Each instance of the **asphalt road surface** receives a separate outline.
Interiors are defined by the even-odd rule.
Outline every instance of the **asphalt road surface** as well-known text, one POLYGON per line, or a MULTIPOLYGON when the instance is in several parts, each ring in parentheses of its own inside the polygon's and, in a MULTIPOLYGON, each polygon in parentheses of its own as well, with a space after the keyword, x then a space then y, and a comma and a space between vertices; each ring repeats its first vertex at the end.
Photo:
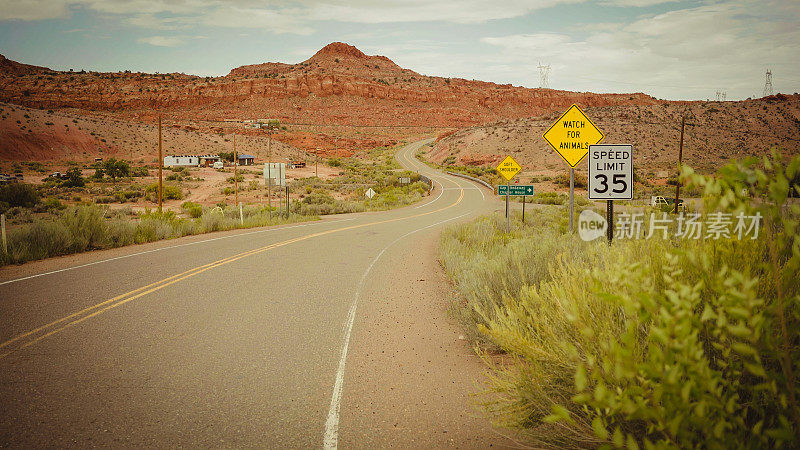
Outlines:
POLYGON ((482 366, 446 311, 453 292, 435 258, 438 235, 444 227, 502 207, 490 192, 469 181, 435 172, 412 157, 421 144, 415 142, 396 155, 401 164, 434 179, 435 190, 420 203, 392 211, 328 217, 320 222, 211 234, 55 259, 0 269, 0 447, 323 447, 362 448, 389 447, 484 447, 513 444, 483 418, 470 394, 480 390, 482 366))

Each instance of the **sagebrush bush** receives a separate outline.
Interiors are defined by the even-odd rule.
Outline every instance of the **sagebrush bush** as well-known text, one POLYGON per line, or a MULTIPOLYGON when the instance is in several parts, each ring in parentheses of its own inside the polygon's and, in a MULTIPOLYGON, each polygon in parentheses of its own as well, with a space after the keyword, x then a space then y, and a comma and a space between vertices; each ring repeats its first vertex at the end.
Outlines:
POLYGON ((517 232, 506 239, 498 236, 498 219, 487 219, 450 230, 442 237, 442 261, 466 299, 459 309, 491 344, 505 351, 514 363, 496 362, 492 354, 483 354, 493 370, 490 379, 492 390, 484 403, 498 423, 524 430, 537 445, 557 447, 700 448, 796 448, 799 433, 797 363, 800 359, 800 246, 797 236, 800 206, 787 200, 790 191, 800 192, 791 182, 800 170, 800 157, 786 165, 776 156, 757 169, 753 160, 727 166, 715 177, 701 177, 686 168, 683 178, 705 193, 705 210, 763 216, 763 222, 758 239, 658 239, 587 243, 544 226, 517 232), (544 264, 548 270, 534 270, 544 264))
POLYGON ((129 211, 108 211, 96 205, 69 207, 52 220, 31 220, 31 224, 12 230, 8 237, 9 254, 0 255, 0 264, 16 263, 97 249, 103 249, 215 231, 290 223, 316 219, 316 216, 302 216, 294 214, 287 218, 274 214, 270 215, 266 206, 249 206, 244 208, 244 224, 240 221, 237 208, 229 207, 222 213, 212 211, 204 212, 198 204, 186 205, 191 211, 196 212, 196 207, 200 208, 201 216, 194 219, 179 218, 173 211, 146 211, 131 219, 129 211))
POLYGON ((26 183, 11 183, 0 186, 0 202, 8 204, 11 207, 25 207, 30 208, 36 205, 40 199, 40 195, 34 186, 26 183))

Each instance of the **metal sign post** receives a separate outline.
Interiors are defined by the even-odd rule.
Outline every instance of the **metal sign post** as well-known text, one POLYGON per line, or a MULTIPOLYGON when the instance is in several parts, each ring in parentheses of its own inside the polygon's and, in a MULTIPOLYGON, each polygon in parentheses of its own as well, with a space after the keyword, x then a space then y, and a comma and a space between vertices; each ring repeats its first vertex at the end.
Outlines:
MULTIPOLYGON (((506 179, 507 183, 505 187, 506 191, 506 232, 510 234, 510 224, 509 201, 511 190, 510 182, 522 169, 520 165, 510 156, 506 156, 496 168, 497 172, 504 178, 506 179)), ((502 186, 498 186, 499 190, 502 186)))
POLYGON ((365 193, 365 195, 368 199, 368 204, 371 208, 371 200, 375 195, 376 194, 374 190, 370 187, 365 193))
POLYGON ((613 239, 614 222, 613 213, 613 200, 633 200, 633 171, 632 146, 620 144, 598 144, 589 146, 588 171, 588 195, 590 200, 607 200, 607 236, 609 245, 613 239))
POLYGON ((574 168, 570 168, 570 179, 569 202, 569 229, 570 233, 574 233, 574 226, 573 222, 574 218, 574 177, 575 173, 574 168))
POLYGON ((578 106, 573 104, 566 112, 559 117, 542 136, 570 167, 569 223, 570 233, 574 232, 574 169, 587 154, 591 145, 599 143, 604 138, 604 134, 599 130, 578 106))
POLYGON ((506 199, 506 232, 510 234, 510 218, 509 210, 510 188, 510 182, 507 182, 506 199))

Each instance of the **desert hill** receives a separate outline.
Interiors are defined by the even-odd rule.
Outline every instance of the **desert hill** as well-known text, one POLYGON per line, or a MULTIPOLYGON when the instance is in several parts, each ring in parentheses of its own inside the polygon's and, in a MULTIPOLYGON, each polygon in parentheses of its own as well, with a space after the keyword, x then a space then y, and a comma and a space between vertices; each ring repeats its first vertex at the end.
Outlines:
MULTIPOLYGON (((108 116, 89 116, 66 111, 40 110, 0 102, 0 160, 15 161, 65 161, 86 162, 98 157, 113 157, 154 166, 157 161, 158 134, 156 125, 116 119, 108 116)), ((198 132, 190 127, 171 122, 163 122, 162 127, 163 152, 168 155, 183 154, 215 154, 232 151, 232 136, 198 132)), ((267 144, 264 136, 241 135, 237 137, 237 150, 242 153, 255 155, 259 161, 265 160, 267 144)), ((271 148, 273 157, 277 160, 308 158, 307 154, 303 151, 274 139, 271 148)))
MULTIPOLYGON (((761 99, 736 102, 669 102, 653 105, 632 105, 607 107, 588 107, 583 110, 605 134, 604 143, 633 144, 635 165, 653 175, 667 171, 673 176, 676 167, 680 137, 681 116, 685 116, 690 126, 685 130, 683 161, 702 171, 714 171, 730 159, 768 154, 774 146, 792 154, 800 153, 800 94, 791 96, 779 95, 761 99)), ((493 165, 510 153, 525 169, 524 175, 545 175, 564 172, 568 166, 546 142, 541 136, 559 116, 560 112, 534 118, 501 121, 488 125, 468 128, 442 135, 427 156, 430 160, 458 165, 493 165)), ((578 166, 579 171, 585 170, 587 164, 583 162, 578 166)))
POLYGON ((508 118, 530 117, 557 110, 576 102, 588 106, 607 106, 619 104, 654 104, 659 101, 643 94, 599 94, 525 88, 486 82, 425 76, 398 66, 384 56, 368 56, 352 46, 342 43, 331 43, 307 60, 297 64, 267 63, 234 68, 227 77, 205 78, 182 74, 51 72, 47 74, 1 73, 0 78, 0 101, 41 109, 73 108, 114 113, 122 117, 137 118, 157 110, 179 119, 222 120, 226 118, 245 118, 273 117, 289 123, 333 124, 355 126, 417 126, 462 127, 508 118))
POLYGON ((18 63, 0 56, 0 99, 2 103, 0 159, 87 159, 106 154, 130 155, 131 159, 152 159, 154 125, 160 114, 176 136, 169 153, 200 153, 224 151, 234 131, 255 143, 252 154, 264 155, 265 131, 245 128, 235 120, 276 117, 286 127, 273 136, 273 141, 285 143, 287 153, 304 151, 325 155, 349 155, 356 151, 434 135, 454 134, 440 141, 431 157, 442 161, 448 158, 470 165, 491 162, 500 154, 513 153, 541 168, 561 163, 539 137, 546 127, 573 102, 588 111, 608 135, 606 142, 632 142, 647 165, 658 167, 676 160, 679 115, 688 114, 699 123, 687 136, 688 155, 696 151, 697 163, 712 166, 737 154, 758 153, 774 143, 796 151, 793 139, 798 133, 797 96, 782 96, 743 102, 667 102, 642 94, 602 94, 526 88, 481 81, 427 76, 399 66, 385 56, 367 55, 351 45, 334 41, 300 64, 269 62, 238 67, 221 77, 201 77, 179 73, 161 74, 134 73, 64 72, 18 63))
POLYGON ((0 74, 19 75, 23 75, 52 72, 50 69, 43 67, 19 63, 8 59, 4 56, 0 54, 0 74))

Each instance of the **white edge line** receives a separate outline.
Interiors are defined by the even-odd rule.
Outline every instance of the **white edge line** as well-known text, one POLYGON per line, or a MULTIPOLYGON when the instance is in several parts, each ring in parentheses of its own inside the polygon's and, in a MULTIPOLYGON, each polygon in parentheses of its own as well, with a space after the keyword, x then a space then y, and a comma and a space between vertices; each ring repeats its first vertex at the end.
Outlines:
POLYGON ((0 286, 39 277, 63 272, 86 267, 118 260, 141 255, 171 249, 210 242, 225 239, 267 232, 284 230, 294 228, 320 224, 327 224, 355 220, 355 218, 349 218, 333 221, 316 221, 308 223, 277 228, 271 228, 208 239, 149 250, 121 256, 70 267, 32 275, 15 279, 0 282, 0 286))
POLYGON ((386 250, 402 239, 410 235, 429 228, 451 221, 458 219, 471 214, 470 212, 423 227, 405 234, 399 237, 383 248, 370 264, 362 276, 357 286, 353 301, 349 309, 346 321, 342 349, 339 361, 330 405, 325 427, 323 442, 324 449, 336 449, 338 445, 338 430, 340 410, 345 367, 349 344, 350 339, 361 289, 370 271, 386 250))
MULTIPOLYGON (((442 195, 445 189, 441 183, 442 182, 438 182, 439 184, 441 188, 439 194, 435 199, 431 201, 415 207, 415 209, 430 205, 437 201, 442 195)), ((437 182, 437 181, 434 180, 434 182, 437 182)))

